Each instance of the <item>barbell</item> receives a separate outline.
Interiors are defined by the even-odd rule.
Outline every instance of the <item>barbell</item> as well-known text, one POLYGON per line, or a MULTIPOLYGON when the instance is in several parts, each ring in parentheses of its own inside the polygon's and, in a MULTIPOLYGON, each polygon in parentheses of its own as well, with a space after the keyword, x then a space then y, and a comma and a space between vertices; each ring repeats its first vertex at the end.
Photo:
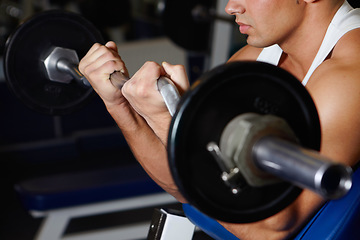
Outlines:
POLYGON ((245 223, 264 219, 277 213, 295 200, 304 188, 310 189, 326 199, 335 199, 345 195, 351 187, 351 168, 331 161, 320 155, 321 130, 317 110, 310 95, 300 81, 283 69, 262 62, 233 62, 218 67, 202 75, 182 97, 171 123, 168 139, 168 157, 173 177, 181 192, 192 205, 213 218, 228 222, 245 223))
POLYGON ((212 31, 212 23, 216 20, 224 21, 234 23, 234 17, 226 17, 216 14, 215 10, 217 2, 213 0, 203 0, 183 1, 163 0, 164 7, 161 15, 162 19, 162 26, 165 33, 174 43, 190 51, 201 52, 208 52, 211 44, 211 39, 210 35, 212 31))
MULTIPOLYGON (((88 50, 95 42, 105 43, 100 33, 93 24, 80 15, 74 13, 54 10, 56 11, 48 11, 38 14, 21 24, 7 40, 4 57, 4 70, 8 85, 15 95, 26 105, 32 109, 44 114, 53 115, 62 115, 72 113, 85 105, 93 94, 93 90, 87 79, 78 71, 79 58, 84 56, 88 50)), ((163 76, 159 82, 160 93, 168 95, 165 99, 171 100, 172 92, 177 89, 166 87, 172 82, 163 76)), ((119 72, 115 72, 111 77, 111 81, 114 86, 121 87, 128 78, 119 72)), ((175 109, 168 108, 170 112, 174 113, 175 109)), ((166 102, 169 107, 171 106, 166 102)))
MULTIPOLYGON (((233 62, 216 68, 208 72, 195 82, 181 98, 176 89, 169 79, 160 78, 157 85, 172 116, 168 139, 168 156, 171 173, 180 191, 192 205, 211 217, 224 221, 241 223, 257 221, 269 217, 282 210, 296 199, 303 188, 307 188, 321 195, 326 199, 334 199, 344 196, 351 187, 351 168, 331 161, 318 154, 320 146, 320 124, 316 108, 310 95, 298 80, 283 69, 262 62, 233 62)), ((76 14, 53 11, 37 15, 22 24, 9 39, 6 46, 4 67, 7 83, 14 93, 28 106, 37 111, 48 114, 65 114, 80 108, 92 94, 93 90, 87 80, 76 68, 79 60, 95 42, 103 43, 102 37, 90 22, 76 14)), ((119 88, 128 79, 120 73, 114 73, 111 78, 113 84, 119 88)))

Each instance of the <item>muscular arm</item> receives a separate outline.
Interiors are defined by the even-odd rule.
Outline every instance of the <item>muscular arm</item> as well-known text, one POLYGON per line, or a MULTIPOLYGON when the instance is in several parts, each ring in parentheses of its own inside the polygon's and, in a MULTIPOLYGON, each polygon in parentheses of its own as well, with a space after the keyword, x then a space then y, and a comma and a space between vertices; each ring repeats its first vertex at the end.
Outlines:
MULTIPOLYGON (((319 66, 310 79, 306 87, 313 98, 318 110, 322 131, 322 140, 320 153, 335 161, 354 166, 360 158, 360 151, 359 147, 360 141, 360 106, 360 70, 358 66, 360 59, 357 53, 360 51, 360 46, 358 43, 352 44, 351 38, 355 38, 360 39, 360 35, 359 31, 354 31, 342 38, 329 59, 319 66)), ((298 231, 308 219, 312 217, 319 207, 323 204, 324 200, 315 194, 308 190, 304 190, 295 202, 279 213, 267 219, 255 223, 245 224, 236 224, 222 223, 226 228, 242 239, 282 239, 287 238, 298 231)), ((230 60, 255 60, 260 51, 250 46, 237 52, 230 60)))
POLYGON ((172 195, 181 202, 186 202, 185 200, 179 192, 174 182, 170 172, 167 157, 167 152, 164 145, 142 117, 130 107, 126 109, 114 108, 108 108, 109 112, 119 126, 131 149, 135 157, 152 179, 166 191, 172 195))
POLYGON ((358 42, 351 41, 352 38, 360 39, 360 29, 349 33, 341 39, 334 50, 331 58, 323 63, 314 73, 307 86, 308 90, 312 96, 317 107, 320 119, 322 130, 322 134, 321 153, 329 157, 334 160, 353 166, 360 160, 360 148, 359 150, 360 138, 360 108, 360 71, 358 64, 360 61, 360 46, 358 42))
MULTIPOLYGON (((114 119, 120 128, 130 147, 135 157, 151 177, 165 190, 182 202, 185 201, 177 189, 172 178, 168 165, 166 149, 161 139, 155 134, 154 130, 150 127, 145 119, 138 113, 124 96, 123 91, 113 86, 109 79, 110 74, 114 72, 114 70, 127 73, 125 65, 118 54, 115 43, 110 42, 103 46, 99 44, 95 44, 81 61, 79 65, 79 69, 87 78, 94 89, 102 99, 108 111, 114 119)), ((141 76, 137 76, 128 81, 128 86, 134 86, 133 80, 145 80, 141 76)), ((170 122, 170 118, 164 105, 166 118, 164 121, 167 126, 170 122)), ((160 73, 156 73, 156 69, 159 71, 159 67, 155 69, 155 75, 160 73)), ((156 93, 156 85, 151 88, 155 88, 154 92, 156 93)), ((158 75, 153 80, 157 80, 158 75)), ((150 73, 150 79, 152 78, 150 73)))
MULTIPOLYGON (((295 233, 299 228, 321 205, 323 201, 319 196, 308 190, 304 190, 297 199, 289 206, 282 211, 264 220, 252 223, 244 224, 237 224, 222 222, 220 222, 222 225, 236 236, 243 240, 250 239, 284 239, 295 233)), ((247 45, 241 49, 230 58, 229 61, 255 61, 260 53, 262 49, 257 48, 247 45)))
MULTIPOLYGON (((360 74, 359 70, 353 75, 348 75, 344 78, 347 83, 341 87, 336 85, 346 72, 356 71, 355 66, 343 65, 334 57, 333 61, 329 61, 318 69, 308 83, 308 88, 318 108, 323 131, 321 153, 335 160, 349 164, 354 164, 358 158, 360 154, 356 147, 360 142, 360 137, 353 133, 360 133, 358 128, 360 116, 352 109, 360 109, 360 85, 356 83, 354 76, 360 74), (353 99, 348 103, 343 96, 353 99), (358 92, 352 85, 358 86, 358 92), (338 117, 340 112, 342 116, 338 117)), ((114 105, 104 100, 109 112, 122 130, 136 158, 152 178, 162 187, 182 202, 186 201, 179 192, 171 176, 167 160, 166 150, 164 146, 164 136, 157 136, 149 124, 158 120, 145 119, 141 116, 126 102, 120 106, 118 102, 114 105)), ((315 194, 305 189, 295 202, 279 213, 262 221, 246 224, 220 223, 241 239, 284 239, 297 231, 315 212, 324 201, 315 194)), ((262 49, 247 46, 234 55, 229 61, 242 60, 255 60, 262 49)), ((92 83, 95 89, 98 84, 92 83)))

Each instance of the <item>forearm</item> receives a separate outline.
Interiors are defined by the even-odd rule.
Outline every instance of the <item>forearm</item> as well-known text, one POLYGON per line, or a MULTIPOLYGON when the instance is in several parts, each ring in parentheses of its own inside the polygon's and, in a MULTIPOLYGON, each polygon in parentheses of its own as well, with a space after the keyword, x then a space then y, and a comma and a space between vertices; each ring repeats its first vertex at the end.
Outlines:
POLYGON ((161 141, 149 126, 145 120, 132 109, 130 107, 122 109, 116 108, 108 108, 109 112, 120 128, 132 151, 135 157, 152 179, 167 192, 175 197, 179 202, 186 202, 182 195, 180 194, 176 185, 175 184, 171 174, 167 158, 167 153, 166 148, 161 141))
POLYGON ((161 115, 160 114, 154 119, 146 119, 147 122, 150 127, 156 135, 160 140, 165 147, 167 146, 168 135, 170 127, 171 119, 171 115, 167 112, 166 112, 161 115))

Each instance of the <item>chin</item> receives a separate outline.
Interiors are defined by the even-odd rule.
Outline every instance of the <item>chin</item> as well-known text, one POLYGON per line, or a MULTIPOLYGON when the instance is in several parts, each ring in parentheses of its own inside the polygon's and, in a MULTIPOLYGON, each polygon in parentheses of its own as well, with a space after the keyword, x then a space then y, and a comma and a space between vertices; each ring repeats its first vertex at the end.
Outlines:
POLYGON ((250 45, 257 48, 263 48, 271 46, 277 43, 272 42, 257 38, 250 36, 249 37, 248 35, 247 40, 248 45, 250 45))

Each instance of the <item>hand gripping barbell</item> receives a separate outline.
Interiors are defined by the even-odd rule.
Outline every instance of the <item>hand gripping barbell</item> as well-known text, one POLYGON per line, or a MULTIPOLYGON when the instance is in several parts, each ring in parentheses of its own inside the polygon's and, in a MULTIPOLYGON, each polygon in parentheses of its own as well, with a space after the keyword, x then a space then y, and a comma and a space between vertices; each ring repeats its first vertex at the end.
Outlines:
MULTIPOLYGON (((83 57, 95 42, 104 43, 104 40, 100 33, 93 24, 78 14, 60 11, 47 11, 36 15, 20 25, 9 38, 7 42, 4 57, 4 70, 8 85, 15 95, 22 100, 25 105, 38 112, 50 115, 62 115, 71 113, 86 105, 93 95, 93 90, 87 80, 81 74, 78 69, 79 58, 83 57)), ((120 73, 114 73, 111 78, 112 82, 115 86, 120 86, 128 79, 120 73)), ((166 95, 168 92, 162 89, 169 89, 166 85, 166 79, 162 78, 160 82, 161 92, 166 95)))
MULTIPOLYGON (((159 78, 158 87, 170 112, 173 116, 168 137, 168 157, 171 171, 174 179, 181 192, 191 204, 210 216, 223 221, 244 223, 261 220, 278 212, 294 201, 300 193, 302 188, 307 188, 328 199, 341 198, 351 187, 351 168, 331 161, 319 155, 320 141, 320 127, 318 115, 314 104, 309 94, 297 79, 287 72, 269 64, 257 62, 233 62, 216 68, 203 75, 181 98, 169 79, 159 78)), ((78 56, 83 56, 94 42, 104 42, 96 29, 85 19, 72 13, 54 12, 47 12, 36 16, 21 25, 8 40, 5 57, 5 74, 9 86, 26 104, 36 110, 49 114, 58 114, 67 113, 82 106, 92 90, 88 82, 77 69, 78 56)), ((128 79, 120 73, 115 73, 111 78, 114 85, 120 87, 128 79)))
MULTIPOLYGON (((54 47, 53 49, 44 61, 44 64, 49 80, 62 83, 68 84, 72 81, 75 81, 82 86, 86 88, 90 88, 91 86, 85 76, 80 72, 78 68, 79 60, 75 50, 59 47, 54 47)), ((171 80, 165 77, 160 77, 157 83, 158 89, 163 98, 168 109, 171 115, 175 114, 176 108, 176 104, 179 100, 180 96, 177 89, 174 85, 171 80)), ((124 83, 130 79, 120 72, 116 71, 110 75, 110 80, 113 85, 118 88, 121 88, 124 84, 124 83)))

